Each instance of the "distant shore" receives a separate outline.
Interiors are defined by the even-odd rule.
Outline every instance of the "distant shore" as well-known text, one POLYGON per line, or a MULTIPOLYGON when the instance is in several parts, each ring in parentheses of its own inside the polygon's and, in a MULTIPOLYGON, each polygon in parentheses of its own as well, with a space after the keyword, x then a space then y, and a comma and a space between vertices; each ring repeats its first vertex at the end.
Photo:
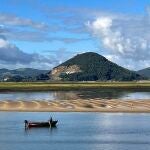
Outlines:
POLYGON ((150 82, 148 81, 146 82, 0 82, 0 92, 3 91, 47 91, 52 90, 50 91, 69 90, 74 90, 87 89, 102 88, 106 88, 130 89, 150 89, 150 82))
POLYGON ((150 99, 144 100, 122 100, 114 99, 110 100, 104 99, 91 99, 87 100, 79 99, 77 100, 65 100, 45 101, 0 101, 0 111, 9 111, 28 112, 109 112, 113 113, 111 112, 134 113, 150 113, 150 99))

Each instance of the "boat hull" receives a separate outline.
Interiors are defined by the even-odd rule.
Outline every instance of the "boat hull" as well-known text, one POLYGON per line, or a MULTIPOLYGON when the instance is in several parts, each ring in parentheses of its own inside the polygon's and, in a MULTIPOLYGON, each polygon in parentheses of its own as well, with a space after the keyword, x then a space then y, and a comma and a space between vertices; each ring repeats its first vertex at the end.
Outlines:
POLYGON ((26 128, 30 128, 43 127, 56 127, 56 125, 58 121, 52 121, 51 123, 49 122, 29 122, 26 124, 25 125, 26 128))

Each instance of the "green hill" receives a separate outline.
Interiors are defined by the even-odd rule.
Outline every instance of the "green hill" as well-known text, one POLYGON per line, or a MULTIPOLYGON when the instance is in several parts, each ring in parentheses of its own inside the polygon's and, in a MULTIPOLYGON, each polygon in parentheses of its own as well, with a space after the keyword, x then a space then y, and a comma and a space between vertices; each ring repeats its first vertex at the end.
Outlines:
POLYGON ((1 81, 7 78, 11 79, 9 80, 11 81, 15 81, 16 79, 16 78, 21 80, 22 79, 26 79, 30 78, 31 79, 36 78, 36 76, 39 76, 41 74, 45 74, 49 71, 47 70, 42 70, 30 68, 22 68, 11 70, 3 68, 4 69, 0 69, 0 79, 1 81))
POLYGON ((144 79, 144 78, 135 72, 124 68, 108 60, 104 57, 96 53, 92 52, 86 52, 88 53, 79 54, 63 63, 58 66, 54 68, 49 73, 49 77, 53 80, 60 80, 79 81, 93 81, 97 80, 104 81, 110 80, 123 81, 128 81, 144 79))
POLYGON ((137 73, 145 77, 148 77, 150 80, 150 67, 137 71, 137 73))

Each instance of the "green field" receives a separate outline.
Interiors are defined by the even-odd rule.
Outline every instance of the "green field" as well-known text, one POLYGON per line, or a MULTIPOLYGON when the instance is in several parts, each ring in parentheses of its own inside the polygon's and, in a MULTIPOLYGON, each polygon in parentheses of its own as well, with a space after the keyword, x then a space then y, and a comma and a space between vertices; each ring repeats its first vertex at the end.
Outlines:
POLYGON ((0 82, 0 91, 40 91, 57 90, 77 90, 84 89, 101 88, 115 88, 122 89, 126 88, 131 89, 150 89, 150 82, 60 82, 56 83, 54 82, 0 82))

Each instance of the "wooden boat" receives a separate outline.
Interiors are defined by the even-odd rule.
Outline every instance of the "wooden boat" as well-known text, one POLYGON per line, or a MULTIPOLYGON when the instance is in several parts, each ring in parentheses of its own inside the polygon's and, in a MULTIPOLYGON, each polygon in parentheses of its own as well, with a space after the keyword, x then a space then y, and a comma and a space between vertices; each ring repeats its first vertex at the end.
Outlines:
POLYGON ((56 127, 56 125, 58 121, 56 120, 57 121, 50 120, 46 122, 30 122, 26 120, 24 121, 25 125, 25 128, 29 128, 38 127, 48 127, 53 128, 51 127, 56 127))

